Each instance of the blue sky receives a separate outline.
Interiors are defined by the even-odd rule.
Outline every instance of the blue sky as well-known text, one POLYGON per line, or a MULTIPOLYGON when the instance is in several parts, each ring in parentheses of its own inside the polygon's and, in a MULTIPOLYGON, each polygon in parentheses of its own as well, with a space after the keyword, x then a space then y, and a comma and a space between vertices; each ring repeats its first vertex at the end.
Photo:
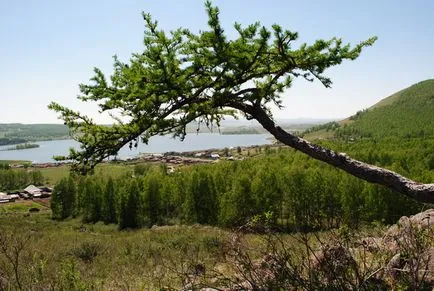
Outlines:
MULTIPOLYGON (((99 122, 108 123, 107 116, 97 116, 95 106, 81 103, 76 99, 79 83, 87 82, 92 75, 92 67, 98 67, 107 73, 111 72, 113 55, 117 54, 121 60, 128 60, 130 54, 142 50, 143 22, 140 11, 150 12, 162 28, 170 30, 181 26, 196 31, 205 28, 207 19, 202 1, 149 1, 80 0, 70 1, 48 0, 0 0, 0 123, 11 122, 34 123, 58 123, 57 115, 46 108, 49 103, 55 101, 91 115, 99 122)), ((374 46, 365 50, 355 62, 346 62, 328 72, 334 83, 332 89, 325 89, 318 83, 308 83, 300 79, 285 94, 284 100, 285 110, 273 111, 277 118, 313 117, 318 118, 339 118, 346 117, 373 104, 383 98, 414 83, 434 77, 434 1, 428 0, 410 1, 373 0, 363 1, 240 1, 220 1, 212 1, 220 8, 223 25, 230 38, 235 36, 232 26, 235 21, 245 25, 258 21, 267 27, 277 23, 288 29, 299 32, 299 41, 308 43, 320 38, 342 37, 345 42, 355 43, 375 35, 380 37, 374 46)))

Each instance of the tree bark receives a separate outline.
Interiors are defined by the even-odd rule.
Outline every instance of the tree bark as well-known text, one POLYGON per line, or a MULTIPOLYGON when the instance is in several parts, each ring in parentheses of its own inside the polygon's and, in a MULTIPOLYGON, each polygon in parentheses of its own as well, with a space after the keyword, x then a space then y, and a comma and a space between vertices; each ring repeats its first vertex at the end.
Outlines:
POLYGON ((333 166, 341 169, 354 176, 369 182, 379 184, 387 187, 405 195, 417 201, 424 203, 434 203, 434 184, 426 184, 418 183, 395 172, 359 161, 351 158, 344 153, 338 153, 332 150, 327 149, 291 134, 287 132, 275 124, 273 120, 269 117, 263 109, 255 107, 250 107, 238 108, 249 114, 255 119, 279 141, 316 159, 327 163, 333 166))

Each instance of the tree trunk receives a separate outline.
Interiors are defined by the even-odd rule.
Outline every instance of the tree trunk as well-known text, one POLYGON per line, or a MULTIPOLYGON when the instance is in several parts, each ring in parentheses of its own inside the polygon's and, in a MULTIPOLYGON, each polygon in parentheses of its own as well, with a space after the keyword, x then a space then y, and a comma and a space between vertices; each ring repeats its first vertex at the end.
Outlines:
POLYGON ((327 149, 291 134, 287 132, 275 124, 271 118, 267 115, 265 111, 260 108, 249 107, 240 109, 249 114, 255 119, 279 141, 316 159, 327 163, 333 166, 341 169, 354 176, 372 183, 376 183, 385 186, 420 202, 425 203, 434 203, 434 184, 421 184, 402 176, 395 172, 359 161, 351 158, 344 153, 337 153, 329 149, 327 149))

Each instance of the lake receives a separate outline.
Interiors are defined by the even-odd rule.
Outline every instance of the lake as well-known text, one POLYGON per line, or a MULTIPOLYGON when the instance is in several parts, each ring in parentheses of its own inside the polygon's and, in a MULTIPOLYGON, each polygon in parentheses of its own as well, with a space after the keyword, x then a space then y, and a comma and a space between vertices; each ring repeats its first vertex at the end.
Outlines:
MULTIPOLYGON (((270 135, 266 134, 227 135, 208 133, 203 133, 199 134, 188 134, 183 142, 178 139, 174 139, 170 136, 156 136, 151 138, 148 144, 139 143, 138 148, 129 149, 128 145, 121 149, 117 157, 123 159, 135 157, 143 153, 163 153, 173 151, 179 152, 203 150, 207 149, 218 148, 271 144, 270 135)), ((80 144, 73 140, 55 140, 53 141, 47 141, 35 142, 41 147, 21 150, 0 151, 0 160, 27 160, 38 163, 54 162, 53 156, 68 154, 68 149, 72 147, 78 149, 80 144)), ((0 146, 0 150, 11 146, 0 146)))

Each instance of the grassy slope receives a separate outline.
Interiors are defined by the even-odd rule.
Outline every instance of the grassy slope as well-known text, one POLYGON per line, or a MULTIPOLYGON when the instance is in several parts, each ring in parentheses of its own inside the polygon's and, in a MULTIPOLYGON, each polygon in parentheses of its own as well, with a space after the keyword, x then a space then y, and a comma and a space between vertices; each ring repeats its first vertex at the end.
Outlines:
MULTIPOLYGON (((117 164, 109 163, 105 163, 97 166, 95 170, 95 174, 102 173, 113 177, 117 177, 127 173, 133 173, 133 165, 125 164, 121 163, 117 164)), ((70 167, 69 165, 61 165, 63 166, 56 167, 42 168, 38 169, 42 174, 46 180, 48 185, 54 185, 58 183, 61 179, 68 176, 70 167)))
POLYGON ((134 231, 119 232, 115 225, 96 224, 92 225, 82 225, 79 219, 58 222, 50 219, 50 213, 39 213, 24 217, 20 214, 0 215, 1 230, 5 232, 12 231, 16 240, 33 242, 26 245, 22 255, 27 265, 20 268, 29 269, 21 277, 40 276, 39 282, 40 286, 48 286, 52 284, 62 284, 68 290, 85 290, 76 287, 81 285, 94 286, 101 290, 107 289, 116 290, 142 290, 145 286, 151 289, 158 289, 168 285, 179 286, 180 282, 175 272, 169 272, 170 268, 181 269, 182 262, 193 264, 198 261, 209 264, 213 264, 223 259, 215 254, 213 250, 217 251, 224 239, 228 235, 225 231, 209 227, 182 226, 162 227, 152 230, 146 229, 134 231), (35 270, 37 274, 30 274, 35 270))
POLYGON ((341 126, 337 131, 330 131, 325 134, 326 130, 319 130, 306 136, 309 139, 313 139, 336 136, 359 137, 372 137, 376 138, 393 137, 430 137, 434 136, 434 79, 419 82, 382 100, 366 110, 359 112, 355 115, 339 122, 341 126))
MULTIPOLYGON (((229 273, 234 272, 227 265, 225 249, 231 244, 232 232, 214 227, 195 225, 163 226, 137 230, 118 231, 115 225, 105 225, 101 223, 83 225, 79 219, 71 219, 60 222, 50 219, 50 212, 41 212, 23 216, 18 210, 16 213, 0 214, 0 230, 6 233, 11 233, 15 242, 27 242, 22 253, 20 271, 25 288, 43 289, 51 285, 53 289, 78 290, 158 290, 163 287, 172 286, 176 291, 183 284, 184 274, 189 273, 199 264, 217 268, 220 272, 229 273), (33 277, 33 283, 28 281, 33 277)), ((244 237, 248 246, 253 250, 265 247, 265 239, 259 235, 249 234, 244 237)), ((294 246, 297 242, 294 235, 281 235, 280 239, 294 246)), ((258 259, 256 251, 251 253, 253 259, 258 259)), ((0 253, 0 263, 2 258, 0 253)))
POLYGON ((389 136, 412 137, 416 136, 421 137, 430 136, 434 136, 434 80, 427 80, 414 85, 387 98, 378 103, 369 109, 358 118, 349 126, 363 133, 367 133, 377 138, 389 136))

